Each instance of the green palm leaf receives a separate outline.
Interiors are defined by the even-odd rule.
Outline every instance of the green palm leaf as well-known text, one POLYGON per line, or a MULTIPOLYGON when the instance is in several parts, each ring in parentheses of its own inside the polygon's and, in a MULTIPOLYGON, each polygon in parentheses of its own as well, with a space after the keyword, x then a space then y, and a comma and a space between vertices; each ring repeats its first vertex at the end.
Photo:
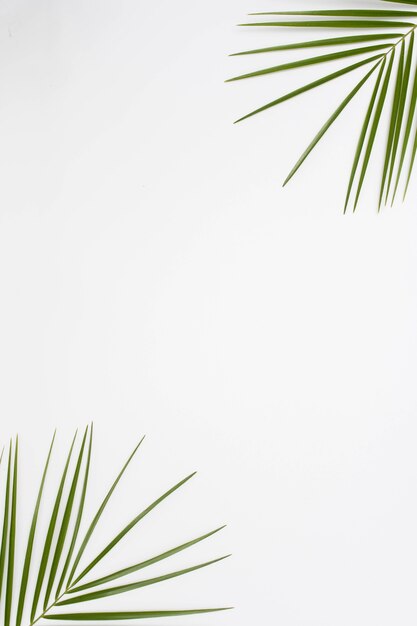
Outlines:
POLYGON ((341 47, 335 52, 304 57, 296 61, 285 62, 241 74, 225 81, 232 82, 294 70, 309 66, 324 67, 330 62, 339 62, 356 55, 367 56, 361 64, 355 64, 324 76, 273 100, 240 117, 237 122, 245 120, 300 94, 320 86, 368 63, 373 63, 371 70, 359 80, 356 86, 329 117, 285 179, 284 185, 289 181, 335 121, 379 66, 377 79, 366 106, 348 182, 345 204, 345 212, 354 196, 353 209, 357 206, 376 138, 381 132, 382 114, 387 100, 391 102, 386 138, 384 160, 379 187, 379 206, 390 198, 394 202, 404 170, 406 174, 404 197, 408 188, 417 152, 417 131, 412 129, 416 126, 417 82, 416 72, 412 69, 416 64, 415 31, 417 27, 417 10, 393 9, 385 8, 387 2, 417 6, 417 0, 383 0, 384 8, 342 9, 298 11, 274 11, 251 13, 251 17, 268 17, 272 20, 247 22, 239 25, 258 28, 279 28, 330 29, 336 33, 339 29, 353 29, 357 34, 278 44, 235 53, 231 56, 252 55, 266 53, 279 53, 291 50, 307 50, 333 46, 341 47))
POLYGON ((59 597, 65 581, 75 547, 78 535, 84 509, 90 467, 92 446, 93 430, 93 426, 91 423, 89 442, 83 482, 76 520, 70 544, 65 562, 57 588, 55 598, 59 597))
POLYGON ((0 597, 2 592, 4 579, 7 565, 6 560, 7 549, 9 533, 9 517, 10 499, 12 464, 12 442, 10 441, 9 447, 7 471, 4 501, 3 523, 2 528, 2 534, 0 552, 0 597))
POLYGON ((404 4, 417 5, 417 0, 384 0, 382 1, 393 3, 404 4))
MULTIPOLYGON (((410 101, 407 117, 406 124, 402 146, 400 159, 394 193, 394 198, 397 191, 399 182, 403 169, 406 154, 409 143, 410 136, 416 110, 417 96, 417 71, 414 70, 414 75, 412 81, 413 81, 409 88, 411 90, 410 101)), ((414 32, 412 35, 414 46, 414 32)))
POLYGON ((382 55, 377 55, 353 64, 342 69, 327 75, 317 80, 311 82, 293 91, 278 98, 247 114, 235 121, 236 124, 255 115, 301 94, 318 87, 341 76, 351 72, 365 65, 374 61, 377 61, 382 58, 382 55))
MULTIPOLYGON (((400 138, 403 128, 405 116, 405 109, 410 87, 410 76, 413 57, 414 41, 414 32, 412 32, 407 42, 408 49, 403 70, 401 84, 401 91, 399 96, 399 100, 394 140, 393 153, 390 170, 389 183, 389 189, 390 189, 396 161, 400 147, 400 138)), ((397 173, 397 180, 393 195, 393 201, 394 201, 400 175, 401 175, 402 163, 401 161, 397 173)), ((403 143, 403 149, 406 148, 404 136, 403 143)))
POLYGON ((361 171, 356 194, 354 206, 354 210, 356 209, 364 180, 375 140, 376 135, 386 99, 388 87, 393 65, 394 56, 393 53, 390 57, 389 63, 387 68, 381 90, 375 109, 372 123, 366 147, 361 171))
POLYGON ((260 70, 238 76, 226 80, 226 82, 230 82, 277 72, 294 69, 306 66, 347 58, 353 56, 364 54, 368 52, 373 52, 391 47, 389 44, 378 44, 380 45, 369 46, 342 51, 325 55, 312 57, 293 62, 270 67, 260 70))
POLYGON ((71 583, 74 577, 76 569, 92 535, 110 499, 123 475, 145 438, 143 437, 136 446, 130 455, 107 493, 93 519, 88 529, 74 560, 69 577, 69 583, 71 583))
POLYGON ((171 549, 156 556, 146 560, 103 577, 71 589, 67 593, 77 593, 81 591, 87 590, 125 576, 147 567, 176 554, 212 536, 224 528, 225 526, 218 528, 218 529, 171 549))
POLYGON ((39 512, 44 487, 55 438, 55 432, 50 445, 50 446, 43 473, 35 506, 28 538, 26 551, 22 575, 18 605, 16 620, 16 626, 20 626, 22 618, 28 582, 30 568, 32 557, 35 536, 39 512))
POLYGON ((157 499, 140 513, 112 539, 108 545, 96 556, 77 578, 74 582, 74 584, 78 583, 88 573, 118 544, 128 532, 133 529, 136 524, 140 521, 164 500, 191 479, 196 474, 194 472, 179 482, 157 499))
POLYGON ((359 162, 365 146, 365 140, 368 131, 369 125, 374 109, 386 63, 386 59, 383 59, 369 104, 365 118, 363 123, 356 150, 350 175, 345 201, 344 212, 346 212, 353 186, 359 162))
POLYGON ((18 466, 18 440, 16 436, 14 448, 14 454, 13 463, 11 496, 10 517, 10 525, 8 545, 8 559, 6 585, 4 622, 5 626, 9 626, 10 624, 12 606, 14 582, 16 530, 16 518, 17 496, 18 466))
MULTIPOLYGON (((86 502, 92 451, 93 429, 92 425, 86 428, 79 444, 75 435, 68 450, 55 495, 49 503, 45 497, 45 487, 51 471, 55 434, 51 441, 40 481, 27 537, 22 567, 15 561, 19 553, 20 539, 18 533, 18 439, 10 442, 6 470, 1 477, 0 488, 3 492, 2 500, 4 504, 0 550, 0 584, 5 588, 3 622, 4 626, 33 626, 47 619, 58 621, 103 621, 193 615, 226 610, 222 608, 172 610, 101 612, 99 606, 97 611, 89 613, 61 614, 53 611, 58 607, 88 601, 100 603, 101 599, 123 594, 189 574, 223 561, 228 555, 164 574, 117 586, 102 588, 104 584, 145 568, 181 552, 218 533, 224 526, 139 562, 92 581, 85 581, 85 576, 103 558, 147 515, 169 496, 190 480, 195 473, 191 474, 176 484, 149 505, 107 543, 106 547, 94 558, 74 580, 76 568, 109 500, 143 440, 141 440, 127 460, 108 491, 79 545, 78 538, 86 502), (51 506, 46 531, 42 542, 42 523, 40 519, 40 509, 51 506), (15 573, 21 570, 19 582, 15 573), (31 584, 31 571, 35 576, 31 584), (40 540, 40 549, 35 548, 40 540)), ((0 468, 4 456, 0 454, 0 468)))
POLYGON ((365 17, 377 18, 384 17, 412 17, 417 15, 417 12, 413 11, 387 10, 345 10, 327 10, 305 11, 298 11, 292 12, 288 11, 278 12, 266 12, 250 13, 251 16, 271 15, 292 16, 310 16, 333 17, 356 17, 360 18, 365 17))
MULTIPOLYGON (((401 50, 398 64, 391 109, 389 128, 385 153, 385 157, 380 189, 379 202, 379 208, 381 205, 385 187, 387 197, 389 190, 389 180, 387 184, 387 180, 388 171, 390 168, 390 163, 392 162, 394 143, 394 139, 397 121, 399 103, 402 85, 402 80, 404 57, 404 43, 402 40, 401 45, 401 50)), ((395 49, 392 56, 395 57, 395 49)))
MULTIPOLYGON (((234 53, 229 56, 239 56, 271 52, 320 47, 337 46, 354 43, 365 43, 373 41, 379 41, 396 39, 398 37, 398 33, 380 33, 376 34, 355 35, 346 37, 335 37, 331 38, 314 40, 303 42, 298 42, 290 44, 286 44, 234 53)), ((225 82, 231 82, 230 80, 225 82)))
MULTIPOLYGON (((404 198, 407 192, 408 188, 408 187, 413 169, 417 152, 417 129, 416 127, 412 150, 412 154, 410 160, 406 184, 405 189, 404 196, 404 198)), ((415 109, 415 102, 414 104, 414 111, 415 109)))
POLYGON ((113 621, 120 620, 143 619, 155 618, 176 617, 195 615, 230 610, 231 607, 223 608, 195 609, 185 610, 163 611, 149 611, 127 612, 102 612, 82 613, 52 614, 45 616, 45 619, 73 621, 113 621))
POLYGON ((57 573, 71 517, 74 501, 76 489, 77 488, 81 465, 83 458, 85 445, 88 431, 88 427, 87 427, 84 434, 72 480, 59 532, 49 573, 49 577, 45 594, 43 608, 46 610, 57 573))
POLYGON ((367 81, 376 69, 379 66, 375 65, 358 83, 343 101, 336 110, 330 117, 323 126, 306 149, 288 175, 283 184, 285 186, 297 171, 310 153, 314 148, 333 123, 360 89, 367 81))
POLYGON ((76 434, 73 439, 69 450, 64 468, 59 485, 51 515, 47 533, 45 540, 35 588, 33 598, 31 614, 31 621, 34 620, 38 604, 41 594, 42 587, 47 571, 49 557, 51 552, 58 515, 64 487, 69 465, 71 458, 76 438, 76 434))
POLYGON ((262 27, 290 27, 313 28, 328 28, 359 29, 400 28, 411 28, 415 25, 411 22, 396 21, 380 20, 299 20, 297 21, 282 21, 260 22, 245 23, 239 24, 239 26, 262 27))
POLYGON ((131 591, 140 588, 168 580, 206 567, 219 562, 231 555, 227 555, 195 566, 194 566, 149 579, 146 579, 132 583, 104 589, 85 594, 79 596, 69 597, 68 599, 57 602, 56 606, 70 605, 71 604, 94 600, 131 591))

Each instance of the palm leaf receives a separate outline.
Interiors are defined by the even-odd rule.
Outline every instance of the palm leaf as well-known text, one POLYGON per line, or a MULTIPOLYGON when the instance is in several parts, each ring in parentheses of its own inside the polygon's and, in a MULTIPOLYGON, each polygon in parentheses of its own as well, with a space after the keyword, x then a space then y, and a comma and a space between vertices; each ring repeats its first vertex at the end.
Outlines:
POLYGON ((380 20, 298 20, 296 21, 282 21, 260 22, 245 23, 239 24, 239 26, 262 27, 289 27, 312 28, 329 28, 358 29, 400 28, 413 28, 414 24, 411 22, 396 21, 380 20))
MULTIPOLYGON (((408 48, 407 55, 404 66, 401 84, 401 92, 399 98, 399 102, 397 114, 396 126, 394 140, 393 153, 390 170, 389 185, 390 188, 395 165, 399 150, 400 150, 400 138, 403 128, 405 116, 405 107, 410 88, 410 80, 411 66, 413 58, 414 38, 414 32, 412 32, 407 42, 408 48)), ((394 201, 398 185, 398 181, 401 174, 402 166, 402 161, 400 161, 397 174, 397 179, 393 194, 392 202, 394 201)), ((403 141, 403 149, 406 148, 404 136, 403 141)))
POLYGON ((12 606, 14 582, 16 530, 16 518, 17 496, 18 466, 18 440, 16 436, 14 448, 14 452, 12 478, 10 517, 10 525, 8 545, 8 559, 6 585, 5 604, 4 625, 9 626, 10 624, 12 606))
POLYGON ((52 547, 56 525, 66 477, 74 446, 76 437, 75 433, 68 453, 56 496, 53 508, 51 513, 50 520, 45 540, 41 559, 33 598, 31 614, 31 621, 34 620, 38 604, 41 594, 42 587, 47 571, 48 562, 52 547))
POLYGON ((393 3, 404 4, 417 5, 417 0, 384 0, 382 1, 393 3))
MULTIPOLYGON (((413 146, 412 149, 412 154, 410 160, 406 184, 405 188, 404 197, 405 197, 407 191, 414 165, 417 152, 417 127, 415 131, 413 146)), ((415 78, 415 85, 417 81, 417 78, 415 78)), ((415 110, 415 102, 414 104, 414 112, 415 110)), ((417 84, 415 88, 417 89, 417 84)), ((413 97, 414 99, 414 95, 413 93, 413 97)), ((414 114, 413 117, 414 119, 414 114)))
POLYGON ((386 59, 383 59, 373 91, 362 127, 361 133, 359 137, 351 171, 345 201, 344 212, 346 212, 359 163, 365 144, 365 138, 366 138, 369 125, 373 112, 378 93, 385 67, 386 59))
POLYGON ((271 52, 293 50, 308 48, 338 46, 354 43, 365 43, 375 41, 391 40, 398 37, 398 33, 379 33, 377 34, 372 34, 356 35, 344 37, 337 37, 300 42, 289 44, 284 44, 234 53, 229 56, 239 56, 271 52))
POLYGON ((143 619, 155 618, 176 617, 204 614, 228 610, 232 607, 226 607, 224 608, 192 609, 188 610, 159 611, 115 612, 104 612, 53 614, 46 615, 44 619, 74 621, 113 621, 120 620, 143 619))
POLYGON ((7 471, 4 501, 3 523, 2 528, 2 534, 0 552, 0 596, 1 596, 7 563, 6 564, 6 559, 9 531, 9 517, 10 499, 12 464, 12 442, 10 441, 9 447, 7 471))
MULTIPOLYGON (((412 127, 416 110, 417 96, 417 72, 415 69, 412 85, 410 88, 411 92, 406 124, 400 159, 394 193, 394 199, 402 172, 411 132, 412 127)), ((414 32, 412 35, 414 46, 414 32)))
MULTIPOLYGON (((417 82, 416 74, 412 68, 417 64, 413 33, 417 27, 417 10, 395 9, 385 8, 387 2, 417 6, 417 1, 384 0, 384 8, 378 9, 372 7, 359 9, 340 8, 336 10, 282 11, 259 12, 250 14, 254 19, 261 17, 271 18, 264 21, 257 20, 239 25, 255 28, 272 28, 330 29, 336 33, 340 29, 351 29, 357 33, 347 36, 334 36, 320 39, 281 43, 235 53, 231 56, 315 49, 322 47, 339 46, 339 50, 331 53, 304 57, 296 61, 285 62, 241 74, 227 80, 232 82, 290 71, 309 66, 321 67, 330 62, 339 62, 356 55, 367 55, 362 64, 373 63, 372 67, 330 116, 284 181, 284 185, 289 181, 327 131, 374 72, 379 65, 378 77, 365 109, 347 188, 345 211, 350 203, 357 174, 358 178, 353 206, 354 210, 360 195, 376 138, 381 133, 382 114, 386 100, 391 100, 391 110, 388 118, 384 160, 379 187, 379 206, 390 198, 394 202, 403 172, 407 172, 404 195, 407 190, 417 154, 417 128, 412 140, 410 155, 409 150, 412 128, 416 126, 417 82), (392 65, 395 58, 395 71, 392 65)), ((354 65, 327 75, 261 106, 239 118, 239 122, 272 108, 291 98, 338 78, 362 65, 354 65)))
POLYGON ((392 71, 394 56, 395 55, 391 54, 380 93, 375 109, 368 139, 365 151, 360 175, 357 188, 353 210, 356 210, 362 187, 371 155, 384 106, 388 89, 390 79, 392 71))
POLYGON ((140 521, 164 500, 191 479, 196 474, 194 472, 183 479, 172 487, 142 511, 125 526, 94 559, 90 563, 77 578, 74 582, 74 584, 78 583, 88 573, 121 541, 127 533, 135 527, 139 521, 140 521))
POLYGON ((219 562, 229 557, 231 555, 225 555, 225 556, 194 566, 149 579, 142 580, 132 583, 104 589, 85 594, 79 596, 69 597, 68 599, 57 602, 56 606, 70 605, 71 604, 94 600, 131 591, 140 588, 168 580, 206 567, 219 562))
POLYGON ((65 581, 75 547, 78 535, 84 509, 89 474, 91 458, 93 431, 93 426, 91 423, 88 449, 81 495, 75 524, 70 544, 65 562, 58 585, 56 592, 55 599, 59 597, 65 581))
POLYGON ((85 536, 74 560, 69 577, 69 583, 72 583, 77 567, 93 533, 110 499, 123 475, 145 438, 143 437, 136 446, 130 455, 107 493, 89 526, 85 536))
POLYGON ((134 565, 117 571, 113 573, 71 589, 67 593, 78 593, 120 578, 152 565, 158 562, 176 554, 212 536, 224 528, 226 526, 223 526, 197 538, 164 552, 163 553, 134 565))
MULTIPOLYGON (((404 43, 402 40, 401 45, 401 50, 397 70, 393 95, 389 127, 385 152, 385 157, 380 188, 379 203, 379 208, 381 205, 385 189, 387 197, 389 190, 389 181, 387 184, 387 177, 393 155, 394 139, 401 91, 404 57, 404 43)), ((393 52, 393 57, 395 57, 395 49, 393 52)))
POLYGON ((336 110, 330 117, 316 135, 290 172, 283 184, 284 187, 297 171, 310 153, 337 118, 356 94, 367 81, 376 69, 379 66, 375 65, 358 83, 354 88, 342 102, 336 110))
POLYGON ((93 442, 93 426, 91 423, 90 432, 90 437, 88 447, 87 458, 84 471, 84 478, 76 520, 70 544, 65 562, 58 585, 55 596, 55 600, 60 596, 71 561, 78 535, 84 510, 85 498, 87 493, 88 475, 89 477, 91 458, 91 450, 93 442))
POLYGON ((6 473, 0 486, 3 491, 4 506, 0 550, 0 582, 5 589, 3 626, 33 626, 47 619, 58 621, 104 621, 192 615, 221 611, 227 608, 195 608, 180 610, 152 610, 107 612, 97 611, 89 613, 62 614, 54 612, 57 607, 88 601, 99 603, 101 599, 136 591, 142 588, 184 576, 223 561, 228 555, 156 576, 116 586, 103 588, 104 584, 145 568, 190 548, 219 532, 224 526, 139 562, 92 581, 85 581, 85 576, 147 515, 169 496, 190 480, 194 473, 181 480, 149 505, 107 543, 106 547, 94 558, 73 581, 76 568, 105 508, 124 473, 133 458, 143 439, 138 444, 117 476, 88 527, 86 532, 78 547, 78 538, 86 502, 92 451, 93 429, 92 425, 86 428, 79 444, 75 435, 68 450, 55 494, 50 503, 45 499, 45 487, 53 460, 54 436, 51 441, 39 485, 26 543, 22 567, 15 562, 19 553, 18 516, 18 439, 10 442, 6 473), (44 539, 40 543, 40 549, 35 549, 43 534, 39 513, 49 504, 50 508, 44 539), (35 574, 32 585, 30 575, 35 574), (21 570, 20 578, 15 574, 21 570), (14 596, 18 602, 14 607, 14 596))
POLYGON ((55 439, 55 433, 54 434, 50 446, 43 473, 39 489, 32 520, 27 543, 21 582, 16 621, 16 626, 20 626, 22 618, 24 607, 27 588, 30 568, 32 557, 35 536, 39 512, 44 487, 53 447, 55 439))
POLYGON ((247 78, 256 77, 264 75, 307 66, 347 58, 351 56, 354 56, 389 48, 389 44, 381 44, 377 45, 351 49, 325 55, 312 57, 292 62, 274 66, 234 77, 226 80, 226 82, 230 82, 240 80, 247 78))
POLYGON ((83 458, 85 445, 88 431, 88 426, 85 430, 71 484, 59 532, 49 573, 49 577, 46 589, 43 606, 44 610, 46 610, 57 573, 71 517, 74 501, 77 486, 82 462, 83 458))
POLYGON ((368 17, 372 18, 401 17, 412 17, 417 15, 417 12, 413 11, 389 10, 356 10, 358 9, 348 10, 340 9, 342 10, 326 10, 304 11, 296 11, 292 12, 288 11, 276 12, 259 12, 249 14, 252 16, 268 16, 272 15, 289 16, 310 16, 333 17, 353 17, 357 18, 368 17))
POLYGON ((382 55, 376 55, 353 64, 342 69, 322 77, 288 93, 247 114, 235 121, 236 124, 246 119, 295 97, 301 94, 316 88, 326 83, 336 79, 343 75, 347 74, 365 65, 374 61, 377 61, 382 58, 382 55))

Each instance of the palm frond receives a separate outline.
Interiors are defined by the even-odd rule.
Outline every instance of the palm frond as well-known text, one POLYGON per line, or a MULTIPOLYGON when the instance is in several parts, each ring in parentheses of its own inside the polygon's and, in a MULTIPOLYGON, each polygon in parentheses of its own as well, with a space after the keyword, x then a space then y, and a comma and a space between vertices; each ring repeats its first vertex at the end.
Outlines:
POLYGON ((57 607, 87 602, 95 603, 105 598, 124 594, 189 574, 223 561, 230 555, 222 556, 185 568, 111 587, 103 585, 155 564, 192 547, 218 533, 224 526, 218 528, 149 558, 90 581, 86 580, 87 574, 147 515, 166 499, 189 481, 195 473, 178 482, 144 509, 107 543, 100 553, 85 566, 78 575, 78 569, 86 548, 112 495, 143 440, 135 448, 121 469, 87 528, 84 536, 80 537, 87 495, 92 452, 93 425, 86 427, 80 442, 76 433, 70 445, 58 483, 57 490, 49 504, 45 497, 45 487, 51 472, 55 433, 50 444, 40 481, 27 537, 24 541, 23 561, 21 569, 15 558, 20 554, 20 536, 17 532, 19 516, 18 463, 18 439, 9 443, 6 468, 2 467, 3 452, 0 456, 0 489, 3 503, 0 554, 0 602, 1 621, 6 626, 33 626, 45 620, 66 621, 110 621, 192 615, 222 611, 228 608, 201 608, 189 609, 105 612, 98 610, 88 613, 57 613, 57 607), (44 534, 40 518, 41 509, 47 511, 50 504, 50 512, 44 534))
POLYGON ((365 84, 371 81, 374 85, 370 91, 347 184, 345 212, 353 197, 353 209, 356 208, 370 161, 375 141, 382 133, 382 120, 387 117, 387 130, 383 163, 379 187, 379 207, 389 201, 393 204, 404 173, 404 198, 407 191, 417 152, 417 82, 415 32, 417 28, 417 0, 382 0, 384 8, 342 9, 297 11, 279 11, 257 12, 249 15, 257 20, 238 25, 252 28, 293 29, 330 29, 336 34, 330 37, 304 40, 235 52, 230 56, 246 56, 277 53, 294 50, 306 51, 338 46, 335 52, 305 56, 298 60, 280 63, 228 78, 226 82, 232 82, 290 71, 310 66, 325 67, 329 63, 338 63, 357 55, 366 57, 360 61, 317 79, 271 101, 240 117, 236 122, 240 122, 278 105, 283 102, 356 70, 370 63, 372 67, 360 78, 355 86, 322 126, 285 179, 284 185, 289 181, 335 121, 365 84), (405 5, 414 5, 416 9, 385 9, 387 2, 405 5), (336 36, 339 29, 355 31, 352 35, 336 36))

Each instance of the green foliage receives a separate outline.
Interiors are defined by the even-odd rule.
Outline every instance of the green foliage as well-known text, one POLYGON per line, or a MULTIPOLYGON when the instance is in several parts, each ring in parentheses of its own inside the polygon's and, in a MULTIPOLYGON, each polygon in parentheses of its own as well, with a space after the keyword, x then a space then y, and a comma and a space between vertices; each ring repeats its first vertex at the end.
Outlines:
POLYGON ((356 56, 363 57, 358 61, 347 65, 341 69, 324 75, 248 113, 235 122, 239 122, 349 73, 371 66, 323 125, 285 179, 284 185, 292 178, 309 154, 362 87, 369 82, 373 83, 358 139, 348 182, 344 210, 351 206, 356 209, 377 136, 385 130, 386 135, 380 184, 378 209, 388 203, 393 204, 401 184, 405 198, 414 166, 417 150, 417 131, 416 114, 417 92, 417 72, 415 55, 415 32, 417 25, 417 0, 381 0, 385 7, 386 3, 408 5, 414 5, 416 10, 404 9, 353 9, 267 12, 250 14, 257 20, 239 25, 260 28, 294 28, 311 30, 315 32, 324 29, 334 30, 334 36, 254 49, 236 53, 230 56, 256 55, 293 50, 305 50, 306 56, 296 61, 274 65, 230 78, 227 82, 248 79, 313 65, 324 66, 334 61, 347 61, 356 56), (310 57, 310 50, 337 47, 336 51, 310 57), (388 121, 388 128, 384 128, 381 119, 384 113, 388 121), (338 35, 341 29, 355 34, 338 35))
POLYGON ((102 551, 79 571, 79 565, 103 513, 120 480, 139 448, 143 440, 136 446, 117 476, 83 535, 80 536, 89 480, 93 437, 93 426, 86 428, 79 445, 75 434, 67 453, 55 496, 50 503, 45 497, 44 487, 52 471, 51 464, 55 435, 52 439, 43 470, 26 539, 16 532, 20 528, 19 513, 18 466, 19 462, 18 439, 10 442, 7 453, 0 456, 0 500, 2 508, 0 520, 1 527, 0 562, 0 620, 7 626, 33 626, 44 619, 58 621, 110 621, 175 616, 182 616, 227 610, 223 608, 203 608, 175 610, 101 611, 95 602, 102 598, 122 594, 187 574, 223 560, 229 555, 165 574, 115 586, 104 586, 109 582, 120 579, 190 548, 220 531, 223 527, 214 530, 138 563, 131 565, 100 578, 86 580, 87 575, 138 523, 162 502, 192 478, 193 473, 177 483, 142 511, 114 537, 110 540, 102 551), (81 603, 93 602, 93 612, 60 612, 59 607, 81 603), (38 523, 41 508, 48 521, 46 530, 38 523), (15 566, 16 556, 21 550, 24 555, 21 568, 15 566))

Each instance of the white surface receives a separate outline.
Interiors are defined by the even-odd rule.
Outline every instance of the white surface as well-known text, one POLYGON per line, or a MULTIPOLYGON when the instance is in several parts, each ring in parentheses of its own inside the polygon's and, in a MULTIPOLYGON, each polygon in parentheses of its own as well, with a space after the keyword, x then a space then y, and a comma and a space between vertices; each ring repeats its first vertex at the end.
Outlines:
MULTIPOLYGON (((300 82, 302 73, 224 86, 223 78, 257 66, 253 59, 228 59, 226 53, 266 43, 265 36, 234 28, 247 11, 289 6, 272 0, 215 0, 211 3, 129 0, 3 0, 0 5, 0 172, 0 382, 1 435, 20 431, 23 449, 35 451, 57 425, 64 434, 94 418, 97 436, 96 468, 103 468, 102 489, 137 436, 148 434, 143 460, 137 465, 138 493, 146 500, 197 467, 200 476, 147 527, 155 545, 164 546, 227 521, 230 529, 207 547, 207 556, 232 550, 230 562, 160 587, 161 599, 236 606, 234 613, 189 620, 183 624, 319 626, 406 626, 416 622, 417 502, 416 410, 417 336, 416 182, 406 203, 376 215, 374 189, 379 171, 372 170, 358 214, 342 216, 343 193, 367 92, 361 93, 289 186, 282 190, 280 182, 314 133, 346 93, 349 82, 334 84, 236 127, 233 119, 300 82)), ((127 490, 117 510, 125 522, 136 507, 127 490)))

